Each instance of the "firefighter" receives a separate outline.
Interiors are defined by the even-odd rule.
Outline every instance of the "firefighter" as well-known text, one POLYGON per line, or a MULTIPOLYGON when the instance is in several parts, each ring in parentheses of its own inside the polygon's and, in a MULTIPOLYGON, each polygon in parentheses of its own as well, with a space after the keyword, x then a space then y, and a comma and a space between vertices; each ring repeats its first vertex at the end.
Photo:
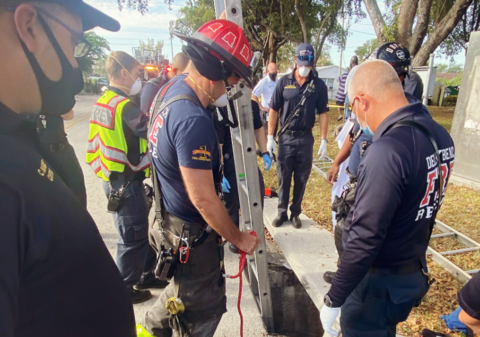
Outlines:
POLYGON ((348 93, 351 107, 363 132, 373 137, 373 142, 369 147, 358 169, 358 179, 354 204, 346 220, 343 236, 343 249, 342 262, 324 300, 325 305, 321 308, 320 316, 324 329, 332 335, 339 335, 331 326, 341 309, 341 323, 342 336, 396 336, 396 324, 407 318, 412 308, 419 305, 431 283, 426 262, 426 252, 434 222, 442 201, 454 160, 454 144, 448 132, 431 118, 420 102, 409 104, 397 74, 390 64, 382 60, 371 60, 363 63, 358 67, 351 81, 348 93))
POLYGON ((110 85, 94 106, 91 115, 86 161, 92 168, 97 176, 103 180, 103 185, 108 201, 107 210, 113 214, 114 222, 120 237, 117 246, 117 264, 133 303, 141 303, 151 298, 151 292, 145 289, 162 287, 166 285, 155 278, 153 271, 156 263, 156 255, 148 242, 148 213, 147 198, 143 181, 150 176, 150 163, 147 152, 147 144, 148 116, 129 100, 128 96, 138 94, 141 88, 139 76, 140 65, 132 56, 120 51, 115 51, 106 59, 106 67, 110 85))
POLYGON ((163 265, 174 276, 155 304, 146 314, 145 321, 147 330, 155 336, 172 336, 172 327, 177 336, 206 337, 213 336, 222 316, 226 311, 225 283, 224 278, 222 237, 246 253, 252 254, 260 240, 247 232, 240 232, 230 218, 218 194, 221 189, 222 175, 220 161, 221 156, 212 113, 207 107, 212 105, 221 106, 225 105, 226 86, 235 85, 242 78, 245 84, 251 86, 251 70, 249 66, 252 56, 250 46, 242 29, 234 23, 224 20, 214 20, 207 23, 191 36, 173 32, 177 36, 188 43, 182 49, 191 60, 186 75, 178 76, 169 82, 159 94, 164 104, 155 104, 149 136, 149 148, 159 187, 155 193, 162 197, 158 212, 162 214, 161 228, 154 228, 153 233, 160 233, 161 237, 155 244, 164 257, 172 249, 177 259, 163 265), (177 303, 176 298, 181 300, 184 312, 166 309, 172 302, 177 303))
POLYGON ((75 197, 57 172, 41 153, 35 123, 39 115, 54 114, 58 117, 69 112, 75 104, 75 96, 83 89, 83 77, 76 59, 87 55, 91 46, 82 33, 97 26, 112 31, 117 31, 121 28, 117 21, 80 0, 42 0, 32 1, 0 0, 0 144, 0 216, 0 337, 22 337, 26 336, 47 337, 69 336, 73 337, 136 336, 134 315, 131 303, 117 269, 99 233, 95 223, 85 208, 75 197))

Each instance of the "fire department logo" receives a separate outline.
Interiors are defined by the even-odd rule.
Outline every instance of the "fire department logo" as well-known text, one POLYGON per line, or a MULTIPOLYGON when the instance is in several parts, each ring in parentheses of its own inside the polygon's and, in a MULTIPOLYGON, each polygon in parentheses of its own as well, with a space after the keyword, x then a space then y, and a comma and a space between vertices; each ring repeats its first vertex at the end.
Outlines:
POLYGON ((404 52, 401 50, 397 50, 396 53, 397 57, 402 60, 406 58, 404 57, 406 57, 404 52))
POLYGON ((192 159, 196 160, 205 161, 210 161, 211 154, 207 149, 205 145, 203 145, 198 148, 200 149, 193 150, 192 155, 193 153, 193 155, 192 159))
POLYGON ((250 56, 249 49, 247 45, 244 44, 244 45, 240 53, 240 54, 248 63, 250 56))
POLYGON ((219 29, 223 27, 223 24, 217 22, 217 23, 212 24, 208 26, 208 29, 212 30, 214 33, 219 30, 219 29))
POLYGON ((229 32, 222 38, 223 42, 224 40, 232 49, 237 37, 231 32, 229 32))

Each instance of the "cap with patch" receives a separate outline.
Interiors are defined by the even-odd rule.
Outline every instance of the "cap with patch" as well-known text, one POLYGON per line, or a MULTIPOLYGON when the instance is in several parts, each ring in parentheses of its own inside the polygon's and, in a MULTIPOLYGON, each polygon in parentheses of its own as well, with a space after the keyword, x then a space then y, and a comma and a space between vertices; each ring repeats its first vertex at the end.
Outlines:
POLYGON ((298 66, 312 66, 313 68, 314 62, 314 51, 313 46, 307 43, 302 43, 297 47, 296 52, 297 62, 298 66))
MULTIPOLYGON (((118 21, 80 0, 34 0, 38 3, 53 3, 62 5, 70 12, 81 17, 83 25, 83 30, 86 31, 96 27, 100 27, 107 30, 115 32, 121 29, 118 21)), ((20 0, 1 1, 5 2, 9 5, 19 5, 23 3, 28 3, 28 1, 20 0)))

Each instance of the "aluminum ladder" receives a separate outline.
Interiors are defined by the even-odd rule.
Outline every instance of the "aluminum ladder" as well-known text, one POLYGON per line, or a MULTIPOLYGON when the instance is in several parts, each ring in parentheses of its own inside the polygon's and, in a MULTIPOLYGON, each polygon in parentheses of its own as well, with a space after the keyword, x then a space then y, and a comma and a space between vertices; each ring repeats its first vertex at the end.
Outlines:
MULTIPOLYGON (((247 256, 247 272, 252 292, 259 308, 268 333, 274 332, 274 323, 270 284, 269 280, 263 218, 258 169, 251 103, 251 90, 241 82, 233 90, 242 92, 242 96, 235 100, 235 109, 237 113, 239 126, 231 130, 231 134, 237 179, 241 211, 240 230, 254 230, 261 241, 253 256, 247 256)), ((227 20, 231 21, 243 28, 243 18, 241 6, 241 0, 214 0, 216 17, 218 18, 225 10, 227 20)))

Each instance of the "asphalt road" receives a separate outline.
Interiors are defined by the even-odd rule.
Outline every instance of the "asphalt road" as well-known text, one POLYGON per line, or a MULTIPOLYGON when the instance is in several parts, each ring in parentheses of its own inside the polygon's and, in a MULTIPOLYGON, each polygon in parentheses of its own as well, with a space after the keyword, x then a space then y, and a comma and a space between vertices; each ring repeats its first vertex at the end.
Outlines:
MULTIPOLYGON (((65 123, 66 131, 70 142, 74 148, 81 164, 84 173, 87 192, 88 210, 95 221, 105 243, 111 254, 115 258, 118 235, 114 226, 112 215, 106 211, 107 201, 102 186, 102 181, 94 174, 92 169, 85 162, 86 148, 89 129, 89 118, 92 106, 99 96, 77 96, 77 102, 74 110, 75 116, 73 120, 65 123)), ((237 310, 237 302, 239 286, 238 280, 227 279, 227 307, 228 311, 223 317, 215 335, 216 337, 226 336, 230 337, 239 335, 240 320, 237 310)), ((241 306, 244 319, 244 336, 267 336, 262 320, 248 285, 248 281, 245 277, 243 281, 242 302, 241 306)), ((136 322, 143 325, 145 313, 156 301, 162 290, 154 290, 152 299, 143 303, 134 305, 136 322)), ((238 273, 238 257, 232 254, 226 248, 225 261, 227 275, 232 275, 238 273)))

